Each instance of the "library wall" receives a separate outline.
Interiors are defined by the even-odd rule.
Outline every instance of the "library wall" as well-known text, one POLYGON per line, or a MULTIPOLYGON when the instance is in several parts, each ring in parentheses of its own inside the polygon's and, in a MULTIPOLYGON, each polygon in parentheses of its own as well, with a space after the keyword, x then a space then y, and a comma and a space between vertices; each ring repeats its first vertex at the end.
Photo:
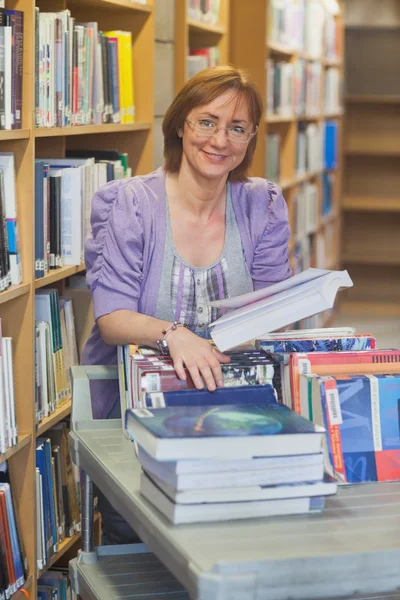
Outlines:
POLYGON ((163 146, 162 123, 163 117, 174 96, 174 92, 175 28, 175 0, 155 0, 155 37, 154 100, 154 169, 160 166, 164 163, 163 152, 163 146))

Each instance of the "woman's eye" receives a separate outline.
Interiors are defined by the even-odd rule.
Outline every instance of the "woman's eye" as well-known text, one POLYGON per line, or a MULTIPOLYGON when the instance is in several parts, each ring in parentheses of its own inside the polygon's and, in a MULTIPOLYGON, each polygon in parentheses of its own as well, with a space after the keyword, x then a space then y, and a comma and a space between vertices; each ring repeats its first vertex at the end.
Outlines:
POLYGON ((245 133, 245 129, 244 128, 239 126, 234 126, 236 127, 232 127, 231 130, 236 133, 243 134, 245 133))
POLYGON ((202 127, 206 128, 210 128, 215 127, 214 123, 212 121, 208 120, 200 120, 199 122, 202 127))

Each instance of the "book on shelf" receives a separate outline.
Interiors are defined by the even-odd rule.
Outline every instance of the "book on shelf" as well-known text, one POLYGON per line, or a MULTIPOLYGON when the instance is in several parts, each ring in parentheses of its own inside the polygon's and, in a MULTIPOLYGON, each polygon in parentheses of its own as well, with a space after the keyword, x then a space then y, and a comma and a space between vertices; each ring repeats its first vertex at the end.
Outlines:
POLYGON ((60 542, 80 531, 80 513, 79 496, 77 490, 77 482, 69 453, 68 438, 68 431, 65 423, 60 423, 46 433, 45 437, 36 439, 36 497, 38 507, 36 518, 37 550, 37 569, 43 569, 57 550, 60 542))
POLYGON ((311 352, 315 351, 323 352, 372 350, 376 348, 376 339, 372 336, 368 334, 364 334, 349 336, 327 336, 326 332, 321 333, 328 337, 319 337, 314 334, 312 338, 303 336, 301 330, 297 337, 289 339, 280 337, 278 333, 275 337, 271 336, 264 336, 256 340, 256 347, 263 350, 268 353, 274 353, 311 352))
POLYGON ((215 66, 219 65, 221 63, 220 52, 219 48, 215 46, 216 47, 203 48, 192 50, 194 49, 189 49, 189 54, 187 57, 187 77, 190 78, 199 72, 205 69, 215 66))
POLYGON ((22 281, 22 264, 20 258, 20 246, 18 233, 17 214, 17 203, 15 177, 15 169, 14 154, 7 152, 0 152, 0 201, 1 205, 0 212, 3 221, 0 227, 0 239, 2 260, 1 279, 0 285, 3 290, 10 284, 19 285, 22 281))
POLYGON ((133 123, 135 115, 131 32, 118 30, 107 32, 100 31, 97 22, 78 23, 69 9, 53 13, 40 11, 36 6, 35 11, 35 127, 62 127, 76 125, 99 125, 105 123, 133 123))
POLYGON ((226 314, 211 324, 211 335, 218 348, 223 351, 249 341, 263 334, 279 329, 299 320, 303 319, 332 307, 334 303, 337 291, 342 288, 351 287, 352 283, 347 271, 328 271, 320 269, 309 269, 302 273, 277 284, 240 296, 210 303, 212 306, 230 310, 226 314))
POLYGON ((283 456, 291 454, 310 454, 319 452, 324 429, 311 423, 282 404, 274 403, 264 403, 255 405, 230 405, 207 407, 195 406, 171 407, 152 409, 130 409, 126 411, 126 426, 129 436, 145 449, 154 458, 161 460, 178 460, 183 456, 188 459, 201 458, 247 459, 256 456, 283 456))
POLYGON ((9 448, 16 445, 18 441, 18 430, 16 416, 16 408, 14 388, 13 358, 12 351, 12 338, 2 336, 1 325, 0 319, 0 454, 5 452, 9 448))
POLYGON ((220 0, 189 0, 187 7, 187 16, 192 19, 215 25, 219 23, 220 7, 220 0))
POLYGON ((146 473, 142 472, 140 483, 140 493, 170 521, 176 525, 182 524, 233 520, 310 513, 321 511, 324 505, 324 498, 320 496, 312 497, 282 498, 275 500, 265 500, 221 502, 197 504, 179 504, 170 499, 152 480, 146 473))
POLYGON ((0 599, 5 600, 10 597, 15 593, 23 586, 26 580, 28 565, 24 550, 22 546, 20 533, 18 525, 18 518, 16 514, 15 509, 11 485, 6 463, 4 471, 0 470, 0 599))
POLYGON ((0 7, 0 125, 0 129, 6 130, 17 129, 21 129, 22 125, 22 85, 23 63, 24 19, 24 13, 19 10, 6 10, 0 7))
POLYGON ((280 165, 281 149, 281 135, 276 133, 268 133, 266 137, 266 145, 267 149, 266 156, 266 178, 274 182, 279 182, 281 175, 280 165))
POLYGON ((324 144, 324 165, 326 169, 334 169, 337 167, 338 145, 338 123, 334 121, 325 121, 324 144))
POLYGON ((57 409, 61 402, 71 397, 71 385, 69 371, 71 366, 78 364, 78 360, 72 303, 71 299, 64 297, 59 298, 57 289, 45 289, 36 291, 35 302, 35 411, 37 425, 57 409))
POLYGON ((51 570, 47 570, 38 580, 38 589, 37 587, 38 600, 52 600, 56 598, 59 600, 78 600, 78 597, 73 589, 68 568, 53 566, 51 570))

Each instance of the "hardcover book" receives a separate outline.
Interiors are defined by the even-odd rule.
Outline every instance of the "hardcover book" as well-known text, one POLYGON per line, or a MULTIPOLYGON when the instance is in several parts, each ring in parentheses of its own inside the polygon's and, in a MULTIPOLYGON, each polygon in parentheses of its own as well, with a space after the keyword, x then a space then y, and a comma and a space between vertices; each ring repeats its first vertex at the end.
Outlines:
POLYGON ((154 409, 130 409, 126 411, 126 428, 129 436, 142 446, 154 458, 161 460, 169 460, 210 458, 251 458, 255 456, 278 456, 319 453, 324 429, 310 422, 280 403, 267 404, 214 406, 207 409, 200 406, 169 407, 154 409))

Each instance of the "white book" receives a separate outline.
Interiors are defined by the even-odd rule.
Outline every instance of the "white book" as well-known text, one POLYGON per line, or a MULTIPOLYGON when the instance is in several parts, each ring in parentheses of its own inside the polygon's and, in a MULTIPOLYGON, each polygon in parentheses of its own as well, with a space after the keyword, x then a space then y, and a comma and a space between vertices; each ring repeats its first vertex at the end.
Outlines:
POLYGON ((329 477, 325 480, 321 479, 317 481, 310 482, 303 480, 297 483, 285 482, 280 484, 221 487, 202 489, 176 490, 173 486, 168 484, 151 474, 146 474, 152 481, 173 503, 186 505, 195 504, 229 503, 236 502, 249 502, 263 500, 272 500, 333 495, 337 492, 337 483, 333 477, 329 477))
POLYGON ((81 217, 82 209, 81 182, 82 169, 72 167, 70 168, 54 169, 50 169, 50 175, 61 175, 61 251, 63 259, 63 264, 70 266, 74 265, 79 266, 82 261, 81 251, 82 245, 82 222, 81 217))
POLYGON ((11 284, 18 285, 22 282, 22 267, 20 259, 20 253, 17 222, 17 204, 15 178, 14 153, 0 152, 0 168, 3 169, 3 175, 5 195, 5 215, 7 227, 8 245, 10 264, 10 268, 11 284))
POLYGON ((241 488, 250 486, 273 485, 294 483, 320 481, 323 476, 323 453, 285 457, 274 457, 256 458, 248 460, 225 461, 211 460, 186 461, 184 460, 173 463, 158 461, 154 459, 138 446, 138 458, 144 470, 154 477, 178 491, 183 491, 196 489, 201 490, 216 488, 241 488), (172 465, 181 464, 185 462, 191 463, 200 462, 205 472, 196 472, 176 473, 172 465), (220 471, 207 471, 207 467, 212 469, 215 464, 219 465, 220 471))
POLYGON ((18 440, 18 431, 16 419, 15 395, 14 388, 13 362, 12 351, 12 337, 3 337, 2 341, 3 347, 3 362, 5 385, 7 399, 7 403, 9 410, 9 417, 12 445, 16 444, 18 440))
POLYGON ((350 287, 354 284, 346 271, 331 271, 319 269, 308 269, 300 274, 272 286, 234 298, 213 302, 209 305, 225 308, 236 308, 211 324, 211 336, 220 351, 224 351, 300 320, 311 316, 333 307, 338 289, 350 287))
POLYGON ((301 514, 323 510, 324 498, 316 497, 291 498, 287 499, 234 502, 222 502, 206 504, 190 504, 186 505, 176 504, 167 497, 143 472, 140 483, 140 493, 170 521, 175 525, 206 522, 217 522, 253 518, 261 518, 280 515, 301 514))
POLYGON ((11 26, 4 26, 4 91, 5 113, 5 130, 12 130, 12 30, 11 26))
POLYGON ((43 493, 42 476, 39 469, 37 467, 36 469, 36 530, 37 568, 41 570, 44 566, 46 561, 44 524, 43 511, 43 493))
POLYGON ((37 322, 38 330, 38 337, 36 338, 38 345, 37 351, 39 356, 39 377, 41 393, 41 404, 38 416, 37 417, 39 423, 44 417, 48 417, 50 412, 50 407, 52 403, 52 399, 49 396, 48 368, 47 361, 46 336, 46 329, 49 324, 43 321, 37 322))

